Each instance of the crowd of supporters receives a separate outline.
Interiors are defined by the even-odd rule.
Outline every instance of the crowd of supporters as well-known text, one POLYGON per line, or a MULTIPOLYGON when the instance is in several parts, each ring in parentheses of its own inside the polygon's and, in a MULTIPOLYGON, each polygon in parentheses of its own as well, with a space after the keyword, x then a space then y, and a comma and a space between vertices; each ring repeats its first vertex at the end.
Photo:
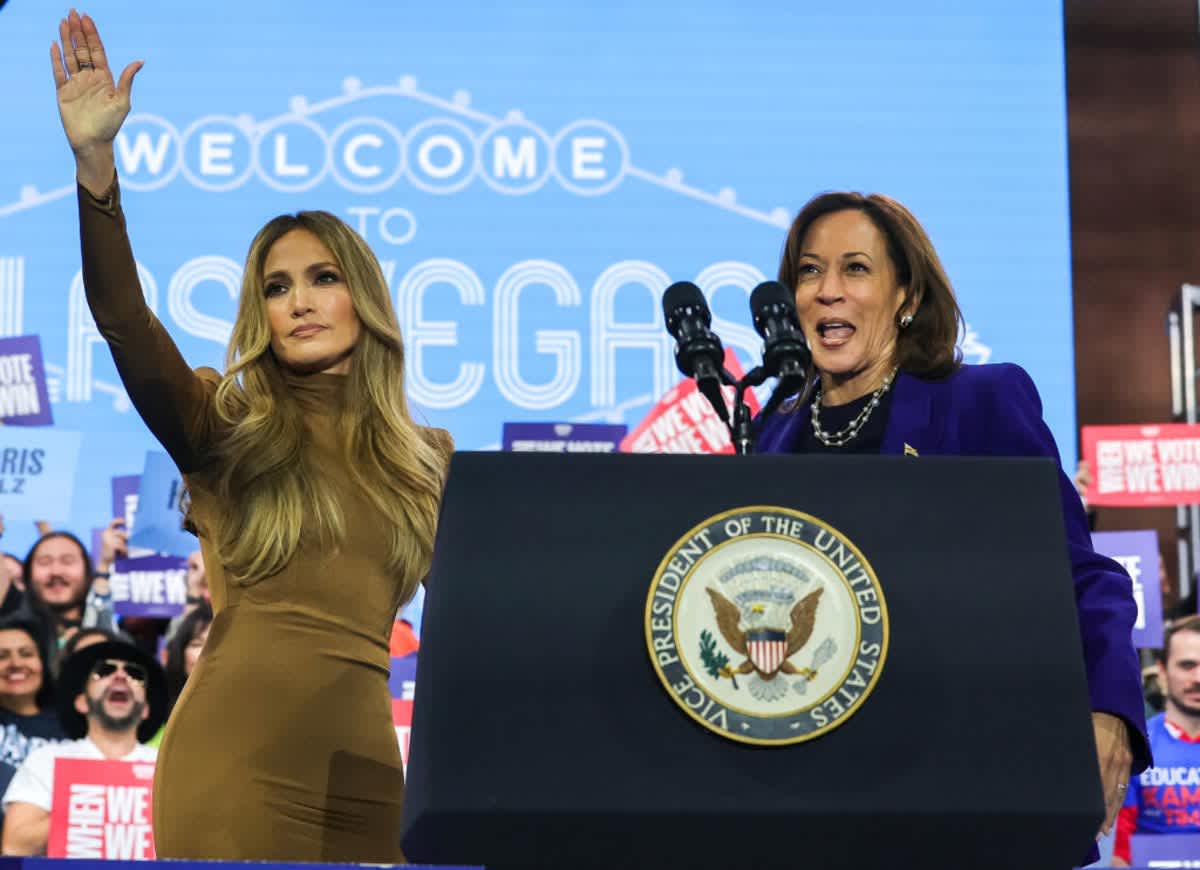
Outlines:
POLYGON ((116 519, 103 531, 99 553, 91 553, 77 535, 40 525, 40 536, 24 556, 4 552, 0 572, 0 792, 3 812, 0 834, 4 855, 31 855, 45 852, 51 809, 54 760, 60 757, 153 760, 164 723, 201 654, 212 615, 202 557, 198 551, 188 558, 187 605, 175 619, 118 618, 114 611, 109 579, 115 560, 125 555, 127 535, 116 519))
MULTIPOLYGON (((25 556, 3 552, 0 567, 0 837, 4 855, 44 855, 53 805, 53 768, 58 757, 154 761, 167 718, 201 656, 213 617, 202 556, 198 549, 187 558, 187 605, 173 620, 116 616, 109 581, 114 562, 127 554, 127 535, 116 519, 102 532, 100 551, 92 554, 75 534, 41 525, 39 537, 25 556)), ((393 655, 406 655, 418 646, 412 622, 419 626, 419 612, 395 623, 391 641, 393 655)))

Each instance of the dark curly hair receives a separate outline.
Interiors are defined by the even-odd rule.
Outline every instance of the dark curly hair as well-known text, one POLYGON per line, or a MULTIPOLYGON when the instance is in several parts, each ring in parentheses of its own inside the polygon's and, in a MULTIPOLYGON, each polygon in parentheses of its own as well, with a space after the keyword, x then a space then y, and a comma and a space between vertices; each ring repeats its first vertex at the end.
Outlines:
POLYGON ((0 618, 0 631, 14 630, 24 632, 30 639, 37 650, 42 667, 42 682, 34 700, 39 710, 53 709, 55 696, 55 683, 51 666, 47 659, 42 635, 43 627, 37 622, 19 614, 13 614, 0 618))
POLYGON ((186 649, 194 638, 213 622, 213 612, 209 603, 204 602, 183 617, 166 646, 166 659, 165 670, 168 692, 168 711, 174 706, 186 683, 185 658, 186 649))

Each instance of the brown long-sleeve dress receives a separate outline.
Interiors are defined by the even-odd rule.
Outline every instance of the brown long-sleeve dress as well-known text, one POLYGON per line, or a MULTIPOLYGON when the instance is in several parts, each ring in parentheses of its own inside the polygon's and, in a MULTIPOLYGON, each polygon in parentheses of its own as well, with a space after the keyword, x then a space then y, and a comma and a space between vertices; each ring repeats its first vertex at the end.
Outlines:
MULTIPOLYGON (((99 201, 80 187, 79 197, 84 277, 88 301, 98 327, 112 349, 120 375, 139 413, 185 475, 209 580, 215 616, 204 653, 175 708, 160 747, 154 791, 154 834, 159 858, 364 862, 402 862, 398 841, 404 777, 390 711, 388 636, 397 607, 413 592, 419 577, 394 577, 385 572, 387 537, 366 497, 342 475, 329 474, 345 513, 347 536, 335 557, 302 538, 300 550, 282 572, 247 588, 229 583, 211 533, 211 521, 222 509, 210 485, 212 443, 217 435, 212 401, 218 376, 212 369, 190 370, 161 324, 144 304, 115 183, 107 199, 99 201)), ((346 379, 337 375, 287 376, 294 399, 308 412, 309 437, 305 448, 322 469, 344 464, 335 446, 334 425, 346 379)), ((430 439, 448 449, 449 435, 439 433, 430 439)))

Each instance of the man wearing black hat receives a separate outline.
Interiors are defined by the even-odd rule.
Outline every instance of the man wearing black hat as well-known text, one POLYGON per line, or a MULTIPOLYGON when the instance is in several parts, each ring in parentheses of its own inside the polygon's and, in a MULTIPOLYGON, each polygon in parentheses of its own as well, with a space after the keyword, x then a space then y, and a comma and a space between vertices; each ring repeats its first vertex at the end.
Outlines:
POLYGON ((157 750, 141 745, 156 733, 166 716, 167 696, 164 672, 156 660, 130 644, 110 640, 81 649, 65 660, 59 682, 58 712, 64 728, 73 741, 44 746, 31 752, 14 776, 3 798, 5 814, 2 844, 3 855, 44 855, 48 839, 52 806, 54 763, 57 758, 116 759, 131 761, 155 761, 157 750))

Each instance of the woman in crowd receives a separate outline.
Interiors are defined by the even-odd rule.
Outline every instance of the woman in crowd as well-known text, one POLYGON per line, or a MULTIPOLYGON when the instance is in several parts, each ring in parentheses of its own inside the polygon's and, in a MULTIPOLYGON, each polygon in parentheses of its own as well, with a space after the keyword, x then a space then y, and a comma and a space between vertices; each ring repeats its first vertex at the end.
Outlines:
POLYGON ((0 796, 17 769, 31 751, 41 745, 66 740, 67 736, 55 712, 54 684, 38 634, 40 628, 37 624, 15 616, 0 618, 0 726, 3 730, 0 740, 0 796))
MULTIPOLYGON (((185 578, 186 590, 186 597, 184 610, 169 621, 165 635, 167 644, 171 642, 183 621, 198 608, 204 606, 208 608, 209 616, 207 621, 211 621, 211 597, 201 551, 196 549, 187 557, 185 578)), ((172 697, 172 705, 176 698, 172 697)))
POLYGON ((166 646, 165 670, 167 682, 169 709, 173 708, 181 693, 188 678, 194 670, 206 643, 213 617, 211 606, 205 602, 197 605, 184 616, 166 646))
MULTIPOLYGON (((173 630, 168 633, 164 652, 168 712, 173 709, 189 677, 194 670, 206 642, 213 616, 211 606, 206 601, 193 605, 189 605, 189 609, 179 618, 178 623, 172 621, 173 630)), ((162 729, 146 743, 151 746, 160 747, 163 734, 162 729)))
POLYGON ((404 399, 404 349, 384 275, 366 243, 334 215, 312 211, 274 218, 250 244, 225 373, 189 367, 144 300, 126 227, 115 170, 113 142, 129 111, 132 83, 142 63, 130 63, 115 81, 94 22, 71 11, 51 52, 60 118, 75 157, 84 281, 88 303, 136 409, 183 473, 190 497, 189 520, 199 534, 215 615, 204 655, 188 680, 163 736, 154 789, 155 841, 159 858, 387 863, 402 860, 397 843, 404 777, 390 711, 387 641, 393 615, 428 571, 451 441, 447 433, 414 424, 404 399))
MULTIPOLYGON (((837 454, 900 454, 912 449, 922 456, 941 454, 1060 457, 1041 415, 1041 403, 1032 380, 1018 365, 962 366, 956 347, 962 321, 954 292, 928 236, 912 214, 897 201, 878 195, 828 192, 805 204, 788 231, 778 279, 794 290, 797 313, 812 355, 808 387, 758 424, 760 452, 837 454)), ((1136 613, 1129 580, 1115 563, 1094 553, 1081 503, 1070 480, 1060 472, 1060 493, 1076 592, 1107 815, 1102 828, 1108 832, 1122 803, 1130 774, 1145 769, 1149 758, 1142 707, 1140 672, 1130 637, 1136 613)))

